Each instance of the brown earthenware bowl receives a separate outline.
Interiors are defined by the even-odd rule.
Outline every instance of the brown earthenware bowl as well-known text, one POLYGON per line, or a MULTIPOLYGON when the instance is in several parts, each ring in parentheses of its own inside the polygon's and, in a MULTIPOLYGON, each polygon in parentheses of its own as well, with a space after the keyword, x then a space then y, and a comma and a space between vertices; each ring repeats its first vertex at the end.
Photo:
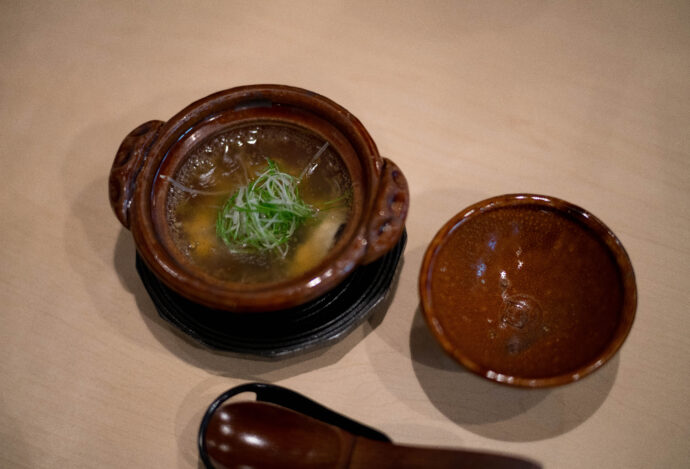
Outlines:
POLYGON ((422 311, 433 334, 448 354, 470 370, 488 379, 515 386, 542 387, 558 385, 578 380, 599 368, 613 356, 623 343, 633 323, 637 300, 634 272, 626 251, 611 230, 586 210, 556 198, 536 195, 504 195, 480 202, 467 208, 448 221, 432 240, 423 260, 419 283, 422 311))
POLYGON ((271 311, 298 306, 323 294, 337 285, 357 267, 374 261, 395 246, 402 234, 409 203, 409 193, 405 177, 393 162, 380 156, 373 140, 358 119, 333 101, 307 90, 279 85, 255 85, 235 88, 213 94, 188 106, 166 122, 149 120, 126 136, 117 153, 110 173, 109 192, 111 205, 121 223, 132 232, 138 252, 155 275, 170 288, 196 303, 223 310, 239 312, 271 311), (327 141, 346 166, 352 185, 352 207, 349 221, 325 260, 301 276, 284 281, 250 284, 225 281, 214 277, 192 264, 175 245, 166 215, 166 203, 172 178, 192 151, 204 142, 231 128, 254 124, 266 124, 286 126, 327 141))

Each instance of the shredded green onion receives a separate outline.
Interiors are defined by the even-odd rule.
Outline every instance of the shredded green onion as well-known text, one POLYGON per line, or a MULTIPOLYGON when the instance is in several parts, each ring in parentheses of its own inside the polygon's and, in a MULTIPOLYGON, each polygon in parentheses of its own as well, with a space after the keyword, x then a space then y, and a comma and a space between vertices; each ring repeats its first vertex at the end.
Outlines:
POLYGON ((314 216, 318 210, 302 201, 298 189, 299 179, 279 170, 275 162, 268 159, 268 169, 247 185, 240 188, 228 199, 218 213, 216 228, 217 234, 232 252, 274 251, 285 257, 288 250, 288 241, 303 222, 314 216))

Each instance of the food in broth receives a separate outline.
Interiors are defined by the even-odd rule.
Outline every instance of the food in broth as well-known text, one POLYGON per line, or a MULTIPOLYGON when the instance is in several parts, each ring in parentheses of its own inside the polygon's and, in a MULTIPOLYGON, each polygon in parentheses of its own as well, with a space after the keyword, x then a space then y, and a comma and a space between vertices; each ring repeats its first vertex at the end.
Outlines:
POLYGON ((222 280, 250 283, 279 281, 295 277, 317 266, 327 255, 348 221, 352 202, 351 180, 345 164, 328 143, 315 135, 290 126, 268 123, 237 127, 211 137, 193 149, 173 178, 168 178, 170 186, 167 202, 167 213, 174 240, 180 251, 199 268, 222 280))

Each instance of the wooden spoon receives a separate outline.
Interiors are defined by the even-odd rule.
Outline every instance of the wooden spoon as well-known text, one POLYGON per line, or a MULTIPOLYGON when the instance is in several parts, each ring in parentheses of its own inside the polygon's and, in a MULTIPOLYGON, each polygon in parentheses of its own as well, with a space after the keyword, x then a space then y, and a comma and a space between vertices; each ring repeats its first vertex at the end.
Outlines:
POLYGON ((226 404, 216 410, 209 421, 204 437, 205 450, 216 469, 287 468, 302 468, 306 469, 327 468, 359 469, 368 468, 438 468, 539 469, 539 465, 527 460, 493 454, 459 450, 404 446, 357 436, 337 427, 284 407, 264 402, 247 401, 226 404))

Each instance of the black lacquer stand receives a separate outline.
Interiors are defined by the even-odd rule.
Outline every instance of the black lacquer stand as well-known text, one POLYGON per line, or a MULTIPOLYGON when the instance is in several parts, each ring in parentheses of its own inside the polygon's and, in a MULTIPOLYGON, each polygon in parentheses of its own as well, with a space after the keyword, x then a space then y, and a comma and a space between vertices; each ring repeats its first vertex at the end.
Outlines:
POLYGON ((394 248, 382 258, 368 265, 359 267, 337 287, 324 295, 296 308, 264 313, 233 313, 209 308, 186 299, 167 287, 150 271, 141 258, 137 256, 136 267, 144 285, 161 317, 194 339, 214 349, 266 357, 279 357, 313 349, 341 339, 363 322, 386 297, 396 275, 398 265, 406 243, 406 232, 394 248))

